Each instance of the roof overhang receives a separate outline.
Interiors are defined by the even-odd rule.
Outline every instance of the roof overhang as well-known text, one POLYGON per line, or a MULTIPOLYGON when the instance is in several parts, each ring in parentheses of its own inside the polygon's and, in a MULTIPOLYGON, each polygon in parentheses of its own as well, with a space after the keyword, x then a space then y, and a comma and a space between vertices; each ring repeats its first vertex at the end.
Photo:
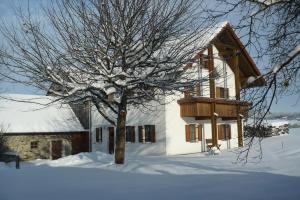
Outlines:
MULTIPOLYGON (((211 44, 215 45, 218 50, 222 52, 223 51, 233 50, 233 49, 239 52, 238 63, 240 70, 240 76, 241 84, 242 88, 257 87, 265 85, 265 81, 255 63, 238 37, 229 23, 228 22, 211 42, 211 44), (248 81, 249 77, 253 77, 254 82, 253 80, 250 84, 248 81)), ((229 59, 228 62, 229 66, 232 66, 232 60, 229 59)))

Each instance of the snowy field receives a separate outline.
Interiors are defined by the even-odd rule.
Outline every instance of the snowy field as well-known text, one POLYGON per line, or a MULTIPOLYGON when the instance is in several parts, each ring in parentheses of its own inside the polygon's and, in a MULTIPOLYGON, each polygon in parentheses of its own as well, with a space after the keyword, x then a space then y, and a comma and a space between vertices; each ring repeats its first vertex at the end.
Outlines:
POLYGON ((21 169, 17 170, 0 162, 0 200, 65 200, 134 199, 152 199, 181 200, 197 199, 214 200, 218 199, 227 200, 241 199, 245 200, 249 199, 262 200, 270 199, 274 200, 281 199, 300 200, 300 129, 290 129, 290 135, 286 135, 268 138, 263 141, 263 159, 260 163, 250 161, 247 165, 235 164, 236 155, 232 152, 222 152, 221 155, 211 156, 204 154, 194 154, 178 156, 143 157, 127 157, 127 164, 123 166, 114 166, 112 156, 100 153, 84 153, 63 158, 55 161, 43 160, 21 163, 21 169))

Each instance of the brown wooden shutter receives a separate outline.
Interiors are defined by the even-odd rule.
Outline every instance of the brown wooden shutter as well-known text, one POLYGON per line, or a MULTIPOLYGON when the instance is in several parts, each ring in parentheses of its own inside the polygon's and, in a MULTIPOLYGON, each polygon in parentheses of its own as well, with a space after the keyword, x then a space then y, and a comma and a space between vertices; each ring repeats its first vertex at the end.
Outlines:
POLYGON ((100 142, 104 141, 102 139, 102 127, 100 127, 100 142))
POLYGON ((185 125, 185 132, 186 138, 186 142, 190 142, 190 126, 189 125, 185 125))
POLYGON ((131 135, 131 142, 135 143, 135 128, 133 125, 131 132, 132 130, 131 135))
POLYGON ((184 93, 184 98, 189 98, 191 96, 190 91, 188 88, 189 87, 186 87, 184 93))
POLYGON ((201 124, 199 124, 198 127, 198 140, 201 141, 202 141, 202 129, 203 125, 201 124))
POLYGON ((225 133, 224 132, 225 128, 223 124, 222 125, 218 125, 218 139, 220 140, 224 140, 225 138, 225 133))
POLYGON ((155 130, 155 126, 153 126, 155 125, 151 126, 151 142, 153 143, 157 142, 155 141, 156 139, 155 134, 156 134, 155 130))
POLYGON ((100 130, 99 128, 96 128, 96 142, 99 142, 100 138, 99 140, 100 130))
POLYGON ((143 143, 143 127, 142 126, 138 126, 138 134, 139 138, 138 138, 140 143, 143 143))
POLYGON ((220 87, 216 87, 216 98, 221 98, 221 88, 220 87))

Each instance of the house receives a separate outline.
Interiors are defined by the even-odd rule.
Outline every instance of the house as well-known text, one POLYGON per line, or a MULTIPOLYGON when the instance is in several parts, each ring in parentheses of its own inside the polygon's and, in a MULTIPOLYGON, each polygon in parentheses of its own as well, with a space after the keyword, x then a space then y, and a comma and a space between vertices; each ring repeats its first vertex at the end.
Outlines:
MULTIPOLYGON (((251 103, 241 100, 240 94, 241 88, 260 86, 264 84, 264 80, 260 78, 260 73, 255 64, 231 27, 228 22, 224 22, 207 31, 201 42, 204 50, 197 52, 191 62, 184 67, 195 72, 195 76, 199 81, 193 88, 189 88, 183 93, 164 97, 162 105, 151 101, 151 108, 129 107, 127 111, 126 130, 126 153, 141 155, 172 155, 194 153, 207 151, 214 146, 220 149, 228 149, 243 146, 243 120, 251 103)), ((55 94, 48 93, 48 97, 20 95, 12 98, 22 100, 16 101, 1 101, 0 123, 8 125, 5 134, 8 140, 7 145, 10 149, 19 152, 22 159, 46 158, 54 159, 62 156, 90 150, 95 151, 100 151, 113 154, 115 149, 116 129, 98 113, 97 109, 91 104, 66 105, 59 102, 53 105, 48 103, 55 101, 55 94), (32 99, 35 103, 30 105, 21 99, 32 99), (87 133, 88 128, 92 137, 87 133)))
MULTIPOLYGON (((126 153, 142 155, 170 155, 194 153, 206 151, 213 146, 223 149, 228 149, 243 146, 243 119, 247 114, 247 109, 251 106, 249 102, 241 100, 240 93, 241 89, 251 87, 260 86, 264 84, 264 80, 259 78, 261 74, 252 59, 228 22, 225 22, 217 25, 206 33, 203 44, 204 50, 200 52, 196 52, 192 63, 188 64, 187 67, 198 72, 194 75, 199 78, 199 82, 195 87, 177 95, 165 97, 163 105, 153 102, 150 110, 142 108, 132 107, 128 108, 126 126, 126 153), (203 81, 204 76, 210 77, 207 80, 203 81)), ((100 115, 98 113, 95 108, 92 108, 92 135, 91 139, 93 151, 101 151, 113 154, 115 141, 115 128, 100 115)))
POLYGON ((55 97, 32 95, 6 94, 0 100, 0 122, 1 128, 4 133, 5 141, 5 146, 8 152, 9 151, 17 152, 22 160, 30 160, 39 158, 44 159, 56 159, 64 156, 90 150, 89 149, 89 135, 88 131, 84 129, 69 105, 64 104, 60 101, 57 101, 55 97), (53 104, 50 102, 56 102, 53 104))

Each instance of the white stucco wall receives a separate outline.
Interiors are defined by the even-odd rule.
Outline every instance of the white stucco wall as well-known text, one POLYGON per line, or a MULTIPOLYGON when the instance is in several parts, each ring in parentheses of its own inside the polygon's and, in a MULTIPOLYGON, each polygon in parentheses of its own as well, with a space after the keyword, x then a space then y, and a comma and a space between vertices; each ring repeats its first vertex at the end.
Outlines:
POLYGON ((229 98, 231 99, 235 99, 236 94, 235 85, 235 79, 234 74, 232 70, 228 64, 222 60, 221 59, 219 56, 219 52, 215 46, 213 46, 213 53, 215 58, 216 56, 216 59, 214 59, 214 66, 218 73, 220 73, 221 77, 220 78, 215 80, 215 83, 216 87, 224 87, 224 77, 226 77, 227 81, 227 88, 229 88, 229 98), (226 69, 227 74, 224 74, 223 72, 223 68, 224 64, 226 69))
MULTIPOLYGON (((126 143, 126 153, 142 155, 165 155, 166 153, 165 127, 166 124, 165 117, 164 105, 160 105, 156 104, 155 106, 151 107, 151 110, 145 110, 134 108, 129 108, 127 112, 127 116, 126 125, 129 126, 135 126, 135 143, 126 143), (138 136, 138 126, 143 126, 145 125, 155 125, 156 139, 156 143, 139 143, 138 136)), ((108 127, 112 127, 104 118, 99 115, 96 109, 93 109, 92 122, 92 143, 93 151, 100 151, 108 153, 108 147, 109 141, 108 137, 109 135, 108 131, 108 127), (102 127, 102 142, 96 143, 96 127, 102 127)), ((116 129, 115 132, 116 135, 116 129)))
MULTIPOLYGON (((166 154, 169 155, 184 154, 202 152, 203 150, 207 150, 207 146, 205 143, 205 139, 212 139, 211 123, 210 120, 197 120, 193 117, 189 117, 183 118, 180 117, 180 107, 177 103, 177 101, 172 101, 171 103, 166 105, 166 123, 167 121, 166 128, 166 154), (186 142, 185 135, 185 124, 203 124, 203 140, 198 142, 193 143, 189 142, 186 142)), ((222 119, 218 119, 216 124, 229 124, 231 127, 231 139, 229 142, 221 140, 218 140, 218 144, 221 144, 220 149, 227 149, 228 147, 233 148, 238 147, 238 142, 237 125, 236 121, 222 121, 222 119)))
MULTIPOLYGON (((219 73, 220 77, 217 79, 215 79, 215 86, 218 87, 224 87, 229 88, 229 98, 231 99, 235 99, 236 94, 235 87, 235 80, 234 73, 228 64, 219 56, 219 52, 217 48, 213 45, 214 66, 215 70, 219 73), (224 65, 226 70, 225 69, 226 73, 225 75, 223 69, 224 65), (224 78, 226 78, 226 86, 225 83, 224 78)), ((209 81, 203 81, 202 84, 202 88, 201 88, 203 93, 202 96, 205 97, 210 97, 210 92, 209 81)), ((202 78, 208 78, 209 76, 209 72, 207 68, 202 68, 202 78)), ((206 49, 204 52, 203 50, 203 55, 207 55, 208 53, 206 49)), ((195 79, 199 77, 201 73, 199 70, 199 75, 195 76, 195 79)), ((197 68, 199 64, 196 64, 192 66, 196 68, 197 68)))
POLYGON ((195 123, 195 122, 194 118, 181 118, 180 115, 180 107, 177 103, 177 101, 172 101, 172 102, 166 105, 166 123, 167 121, 166 128, 166 154, 168 155, 183 154, 201 152, 201 142, 189 143, 191 142, 186 142, 185 135, 185 125, 188 123, 195 123))

